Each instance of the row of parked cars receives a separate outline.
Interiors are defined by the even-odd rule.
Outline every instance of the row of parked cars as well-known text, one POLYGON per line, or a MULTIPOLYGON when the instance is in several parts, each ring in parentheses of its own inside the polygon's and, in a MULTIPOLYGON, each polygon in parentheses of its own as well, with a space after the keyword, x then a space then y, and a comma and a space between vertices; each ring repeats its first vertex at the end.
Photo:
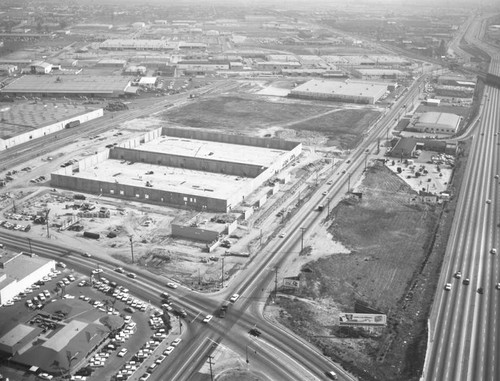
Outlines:
POLYGON ((9 230, 23 231, 26 232, 30 230, 31 229, 31 225, 29 224, 25 225, 17 224, 12 223, 5 220, 1 220, 3 221, 0 221, 0 226, 9 230))
MULTIPOLYGON (((158 328, 153 334, 150 341, 149 339, 139 350, 123 367, 115 376, 116 380, 126 380, 132 376, 140 367, 144 361, 155 353, 160 345, 168 336, 165 328, 158 328)), ((163 352, 155 360, 152 364, 148 366, 146 372, 138 379, 141 381, 145 381, 149 379, 153 373, 161 364, 175 349, 179 345, 182 340, 180 337, 171 342, 163 352)))
MULTIPOLYGON (((12 306, 16 302, 21 300, 28 295, 41 288, 42 285, 61 274, 61 271, 56 270, 51 272, 46 276, 42 278, 42 280, 38 281, 15 296, 10 300, 6 301, 2 306, 12 306)), ((50 293, 48 290, 44 290, 43 292, 32 298, 26 301, 26 305, 31 309, 42 308, 46 299, 50 297, 50 293)))

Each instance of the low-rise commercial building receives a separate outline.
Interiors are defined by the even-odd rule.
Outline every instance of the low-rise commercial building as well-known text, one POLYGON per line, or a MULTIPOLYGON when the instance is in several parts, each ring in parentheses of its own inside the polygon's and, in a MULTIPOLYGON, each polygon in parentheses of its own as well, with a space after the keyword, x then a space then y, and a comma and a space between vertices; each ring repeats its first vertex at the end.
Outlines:
POLYGON ((21 292, 46 276, 55 269, 55 261, 43 258, 33 254, 27 253, 19 253, 11 255, 6 255, 0 258, 0 305, 3 305, 21 292))
POLYGON ((23 76, 15 80, 0 90, 0 94, 6 94, 16 96, 55 97, 72 96, 79 96, 83 95, 91 97, 118 97, 126 94, 126 90, 130 85, 131 78, 127 77, 111 76, 71 75, 51 76, 53 75, 46 75, 42 76, 23 76))
POLYGON ((96 109, 78 105, 62 103, 43 102, 33 103, 26 102, 10 104, 0 112, 0 151, 56 132, 64 129, 69 123, 76 122, 81 124, 86 122, 103 116, 103 108, 96 109))
POLYGON ((415 129, 420 132, 436 134, 444 134, 451 135, 456 133, 461 122, 461 118, 457 115, 448 113, 434 112, 426 112, 421 115, 418 119, 414 126, 415 129))

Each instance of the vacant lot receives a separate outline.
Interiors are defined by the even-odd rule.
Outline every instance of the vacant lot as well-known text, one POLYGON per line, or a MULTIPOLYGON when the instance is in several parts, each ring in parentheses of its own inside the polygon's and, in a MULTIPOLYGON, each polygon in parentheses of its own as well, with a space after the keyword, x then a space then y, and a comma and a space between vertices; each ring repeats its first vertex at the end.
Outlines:
POLYGON ((274 128, 277 136, 301 140, 320 135, 323 142, 330 146, 337 146, 344 149, 353 148, 360 140, 363 133, 374 119, 380 114, 376 109, 325 102, 311 102, 286 99, 266 98, 255 96, 232 95, 213 98, 200 99, 183 107, 169 111, 164 117, 169 121, 192 127, 205 128, 216 128, 260 136, 270 128, 274 128), (280 134, 279 130, 295 133, 280 134))
MULTIPOLYGON (((328 355, 341 363, 363 380, 411 380, 419 366, 409 365, 414 359, 408 358, 408 353, 426 341, 421 328, 417 335, 410 331, 420 312, 423 323, 432 298, 427 295, 426 301, 416 297, 417 289, 422 292, 422 287, 415 288, 416 280, 422 273, 433 245, 442 206, 410 202, 410 198, 416 194, 404 182, 382 165, 378 165, 369 169, 361 186, 355 191, 362 192, 362 198, 346 198, 331 212, 331 224, 329 230, 333 237, 351 250, 350 254, 335 254, 323 257, 303 267, 301 277, 301 287, 294 296, 281 298, 277 309, 272 313, 279 321, 313 342, 328 355), (388 327, 371 333, 353 328, 347 330, 338 328, 338 312, 355 312, 355 301, 361 301, 388 315, 388 327), (400 331, 400 325, 409 325, 405 331, 400 331), (409 319, 407 311, 412 311, 409 319), (394 351, 395 342, 398 348, 394 351)), ((434 272, 426 277, 438 277, 434 272)))

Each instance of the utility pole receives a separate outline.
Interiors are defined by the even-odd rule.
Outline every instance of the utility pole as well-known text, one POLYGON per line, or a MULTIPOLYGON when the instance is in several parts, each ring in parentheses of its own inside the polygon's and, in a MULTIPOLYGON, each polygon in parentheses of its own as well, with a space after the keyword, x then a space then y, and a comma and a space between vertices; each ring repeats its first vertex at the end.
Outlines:
POLYGON ((350 191, 350 185, 351 173, 349 173, 348 176, 348 194, 350 191))
POLYGON ((331 198, 329 197, 327 197, 327 218, 329 218, 330 210, 330 202, 331 198))
POLYGON ((304 231, 307 229, 303 227, 299 228, 301 229, 301 252, 302 252, 304 247, 303 243, 304 239, 304 231))
POLYGON ((209 355, 208 358, 210 370, 211 381, 213 381, 213 376, 212 365, 212 361, 213 357, 209 355))
POLYGON ((260 247, 262 244, 262 229, 260 229, 259 244, 260 247))
POLYGON ((221 264, 222 264, 221 269, 221 288, 224 288, 224 257, 220 258, 222 259, 221 264))
POLYGON ((277 298, 277 292, 278 276, 277 278, 278 274, 278 266, 276 266, 275 269, 275 292, 274 290, 275 296, 275 301, 277 298))
POLYGON ((246 363, 248 364, 249 363, 248 354, 248 345, 246 345, 246 363))
POLYGON ((31 239, 29 238, 27 238, 29 245, 30 254, 33 254, 31 242, 31 239))
POLYGON ((49 225, 49 217, 50 209, 47 209, 46 214, 46 224, 47 234, 47 238, 50 238, 49 225))
POLYGON ((365 155, 364 166, 364 170, 366 173, 367 166, 367 162, 368 154, 365 155))
POLYGON ((134 260, 133 245, 133 241, 132 236, 129 236, 130 243, 131 249, 132 264, 133 262, 134 264, 134 260))
POLYGON ((182 332, 182 322, 180 316, 176 316, 178 317, 179 325, 179 329, 180 329, 179 333, 181 336, 182 332))

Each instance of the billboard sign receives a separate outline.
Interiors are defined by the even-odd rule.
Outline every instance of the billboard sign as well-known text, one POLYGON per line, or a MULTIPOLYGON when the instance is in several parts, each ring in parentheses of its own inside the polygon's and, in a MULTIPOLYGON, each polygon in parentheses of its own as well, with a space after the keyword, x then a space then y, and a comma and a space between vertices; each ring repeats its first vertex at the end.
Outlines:
POLYGON ((384 314, 371 314, 349 313, 339 313, 339 325, 342 326, 383 326, 387 325, 387 316, 384 314))
POLYGON ((283 283, 285 287, 299 288, 300 286, 300 281, 296 279, 292 278, 284 278, 283 283))

